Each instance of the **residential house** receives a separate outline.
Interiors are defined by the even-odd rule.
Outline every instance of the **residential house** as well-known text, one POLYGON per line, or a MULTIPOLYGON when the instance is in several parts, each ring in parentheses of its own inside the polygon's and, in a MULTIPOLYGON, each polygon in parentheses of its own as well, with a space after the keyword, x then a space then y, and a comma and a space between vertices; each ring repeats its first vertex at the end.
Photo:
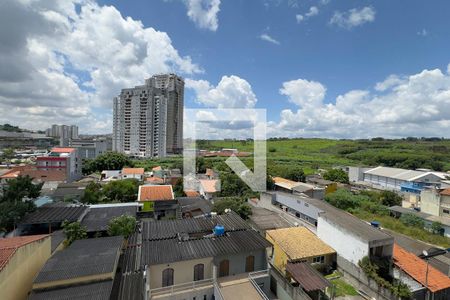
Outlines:
POLYGON ((272 278, 276 279, 276 288, 272 288, 277 295, 287 294, 294 289, 299 294, 306 294, 313 299, 320 299, 325 293, 330 284, 318 270, 327 271, 335 268, 336 256, 336 251, 332 248, 323 242, 313 233, 305 227, 292 227, 266 231, 266 238, 273 246, 272 251, 270 254, 271 260, 270 261, 273 271, 271 269, 272 278), (288 289, 285 284, 293 281, 298 285, 296 289, 295 286, 288 285, 288 289))
POLYGON ((407 284, 410 289, 413 293, 413 299, 423 300, 428 299, 443 300, 450 299, 450 278, 436 269, 432 266, 412 253, 407 251, 398 245, 394 244, 393 258, 394 268, 394 277, 407 284))
MULTIPOLYGON (((168 220, 148 222, 144 221, 142 225, 142 264, 147 266, 147 282, 149 286, 150 298, 167 299, 172 299, 175 290, 178 297, 189 299, 209 299, 221 292, 214 289, 220 289, 216 282, 220 279, 222 283, 230 279, 236 279, 238 275, 248 279, 252 272, 267 270, 266 251, 270 244, 235 213, 231 213, 220 216, 178 220, 168 220), (173 286, 173 290, 169 287, 173 286)), ((267 271, 260 283, 263 289, 269 288, 267 271)))
POLYGON ((201 197, 177 197, 176 199, 178 202, 179 208, 181 212, 183 218, 192 218, 202 216, 208 214, 210 214, 212 210, 212 206, 211 202, 206 200, 201 197))
POLYGON ((144 175, 145 171, 144 168, 123 168, 121 174, 121 178, 124 179, 136 179, 140 181, 143 181, 144 179, 144 175))
POLYGON ((73 295, 83 296, 86 299, 109 299, 111 294, 114 279, 119 261, 119 258, 123 244, 123 237, 118 236, 110 237, 76 240, 67 248, 54 254, 45 264, 35 279, 33 285, 33 290, 29 298, 30 300, 51 299, 66 299, 73 295))
POLYGON ((398 206, 393 206, 388 208, 392 216, 399 218, 405 214, 411 214, 416 216, 420 218, 424 221, 424 228, 430 228, 434 222, 440 223, 441 227, 441 234, 447 237, 450 237, 450 217, 438 216, 433 215, 423 212, 398 206))
POLYGON ((440 216, 450 218, 450 188, 443 189, 434 187, 423 189, 420 195, 420 209, 422 212, 430 214, 436 216, 440 216))
POLYGON ((215 195, 220 191, 220 181, 215 179, 200 179, 199 182, 199 193, 207 200, 212 200, 215 195))
POLYGON ((275 190, 282 191, 299 195, 302 195, 318 199, 323 199, 325 194, 325 188, 317 187, 313 185, 301 182, 297 182, 287 179, 280 177, 272 177, 275 185, 275 190))
POLYGON ((35 211, 28 214, 21 220, 18 230, 23 233, 35 234, 42 233, 51 233, 62 228, 62 224, 64 221, 73 222, 81 221, 88 211, 88 206, 64 206, 46 205, 38 208, 35 211))
POLYGON ((7 300, 22 300, 27 299, 27 294, 31 289, 34 278, 41 268, 50 257, 51 253, 51 239, 49 235, 35 235, 31 236, 25 236, 0 239, 0 282, 1 298, 7 300))
POLYGON ((82 161, 76 148, 68 148, 70 147, 61 148, 55 147, 57 148, 53 148, 49 154, 45 156, 41 156, 36 158, 36 166, 38 170, 46 171, 55 170, 63 171, 66 175, 66 181, 71 182, 80 179, 82 175, 81 171, 82 167, 82 161))
POLYGON ((104 170, 101 172, 101 176, 100 180, 103 181, 108 181, 117 180, 121 179, 121 175, 122 171, 120 170, 104 170))
POLYGON ((175 217, 178 205, 173 192, 171 185, 142 185, 139 187, 138 198, 138 202, 143 203, 142 212, 153 213, 154 217, 158 219, 165 217, 175 217))
POLYGON ((60 183, 51 195, 51 198, 55 201, 65 201, 69 200, 74 201, 81 201, 81 200, 85 193, 85 190, 89 183, 71 182, 73 183, 60 183))

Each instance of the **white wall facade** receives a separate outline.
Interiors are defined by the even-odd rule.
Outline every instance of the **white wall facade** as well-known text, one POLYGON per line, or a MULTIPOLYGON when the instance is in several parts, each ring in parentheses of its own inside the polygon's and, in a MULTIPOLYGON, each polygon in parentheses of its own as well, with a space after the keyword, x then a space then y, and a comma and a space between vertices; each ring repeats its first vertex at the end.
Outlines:
POLYGON ((328 221, 324 217, 319 216, 318 220, 317 233, 318 237, 324 242, 336 250, 339 255, 356 265, 357 265, 359 260, 360 260, 365 256, 369 256, 369 246, 367 242, 362 241, 336 225, 328 221))

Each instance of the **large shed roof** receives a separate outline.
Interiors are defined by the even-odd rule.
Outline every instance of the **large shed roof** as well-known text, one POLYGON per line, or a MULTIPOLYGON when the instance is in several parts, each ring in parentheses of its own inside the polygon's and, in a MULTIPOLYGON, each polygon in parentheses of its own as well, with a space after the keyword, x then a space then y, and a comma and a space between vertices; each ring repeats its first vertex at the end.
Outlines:
POLYGON ((88 209, 88 206, 67 206, 63 207, 47 206, 38 207, 37 210, 25 216, 21 223, 22 224, 34 224, 57 223, 62 222, 66 220, 70 222, 78 221, 84 216, 88 209))
POLYGON ((87 276, 91 275, 104 274, 113 272, 116 265, 123 242, 123 237, 118 236, 113 237, 97 238, 91 239, 77 240, 70 246, 66 249, 58 252, 49 259, 39 273, 34 282, 35 284, 69 279, 87 276))
POLYGON ((101 300, 110 299, 111 292, 113 285, 113 281, 111 280, 99 282, 86 284, 63 288, 48 290, 33 291, 29 296, 28 300, 62 300, 60 299, 69 300, 101 300))
POLYGON ((223 225, 225 227, 225 231, 233 231, 250 229, 250 226, 234 212, 223 215, 218 215, 214 217, 203 217, 199 218, 175 220, 147 221, 142 221, 142 240, 153 240, 175 238, 180 233, 212 233, 212 231, 217 224, 223 225))
POLYGON ((272 245, 258 233, 253 230, 244 230, 246 231, 227 232, 224 236, 208 237, 183 241, 174 238, 165 240, 144 241, 142 245, 142 264, 152 265, 209 257, 231 254, 235 254, 257 250, 264 249, 272 245))
POLYGON ((136 216, 137 206, 118 206, 116 207, 103 207, 91 208, 82 221, 81 224, 86 227, 88 232, 102 231, 106 231, 108 227, 109 222, 113 219, 120 216, 125 215, 132 216, 136 216))

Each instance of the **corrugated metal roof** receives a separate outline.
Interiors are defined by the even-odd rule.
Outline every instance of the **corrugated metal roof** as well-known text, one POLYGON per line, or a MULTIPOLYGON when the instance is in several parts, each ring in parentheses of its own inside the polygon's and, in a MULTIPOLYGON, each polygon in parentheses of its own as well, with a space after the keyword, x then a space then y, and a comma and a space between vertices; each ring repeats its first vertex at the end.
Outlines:
POLYGON ((70 222, 74 222, 79 220, 82 216, 88 210, 88 206, 77 206, 63 207, 45 206, 37 208, 37 210, 25 216, 21 223, 22 224, 34 224, 53 223, 62 222, 66 220, 70 222))
POLYGON ((142 272, 136 272, 134 273, 122 274, 118 293, 117 300, 143 300, 145 291, 144 284, 143 276, 142 272))
POLYGON ((174 238, 166 240, 144 241, 142 245, 142 264, 152 265, 180 261, 223 255, 233 254, 264 249, 272 245, 254 230, 246 230, 244 231, 229 232, 223 236, 194 239, 184 241, 180 241, 174 238))
POLYGON ((213 217, 206 217, 191 219, 172 220, 150 221, 142 221, 142 236, 143 240, 153 240, 173 238, 177 237, 177 233, 200 233, 205 232, 212 233, 213 228, 218 224, 223 225, 226 231, 233 231, 250 229, 250 226, 234 212, 230 212, 230 213, 213 217))
POLYGON ((102 274, 113 272, 123 243, 123 237, 117 236, 111 237, 78 240, 74 242, 68 248, 58 252, 49 259, 39 273, 34 282, 37 283, 49 282, 74 278, 91 275, 102 274))
POLYGON ((321 290, 331 285, 327 279, 326 279, 316 270, 308 263, 291 263, 287 262, 286 270, 302 287, 302 288, 308 292, 314 291, 321 290))
POLYGON ((410 170, 398 168, 384 167, 380 166, 373 169, 366 171, 365 174, 369 174, 386 177, 402 180, 408 181, 425 174, 427 172, 420 171, 410 170))
POLYGON ((86 227, 88 232, 101 231, 106 231, 108 227, 110 221, 115 218, 123 215, 136 216, 137 206, 119 206, 117 207, 107 207, 91 208, 82 221, 81 224, 86 227))
POLYGON ((32 292, 27 300, 106 300, 110 299, 111 292, 113 284, 113 280, 106 281, 100 282, 81 285, 57 289, 49 290, 32 291, 32 292))

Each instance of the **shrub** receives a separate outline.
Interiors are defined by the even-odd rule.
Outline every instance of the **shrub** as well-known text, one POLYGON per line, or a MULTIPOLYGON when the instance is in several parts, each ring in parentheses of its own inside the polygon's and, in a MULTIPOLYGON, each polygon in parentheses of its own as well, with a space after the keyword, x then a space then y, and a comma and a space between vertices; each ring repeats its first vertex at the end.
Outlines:
POLYGON ((404 225, 409 226, 420 228, 423 228, 425 224, 423 220, 419 217, 415 215, 408 213, 407 214, 403 214, 400 218, 400 220, 404 225))
POLYGON ((136 221, 135 217, 126 215, 122 215, 113 219, 109 222, 107 231, 109 236, 122 236, 126 238, 130 236, 135 230, 136 226, 136 221))
POLYGON ((323 175, 323 177, 324 179, 342 183, 349 183, 349 178, 347 173, 341 169, 332 169, 328 171, 323 175))
POLYGON ((65 246, 69 246, 71 244, 76 240, 83 239, 87 238, 87 232, 85 227, 81 226, 80 222, 75 222, 69 223, 68 221, 64 221, 62 225, 63 228, 63 232, 66 238, 64 242, 65 246))

